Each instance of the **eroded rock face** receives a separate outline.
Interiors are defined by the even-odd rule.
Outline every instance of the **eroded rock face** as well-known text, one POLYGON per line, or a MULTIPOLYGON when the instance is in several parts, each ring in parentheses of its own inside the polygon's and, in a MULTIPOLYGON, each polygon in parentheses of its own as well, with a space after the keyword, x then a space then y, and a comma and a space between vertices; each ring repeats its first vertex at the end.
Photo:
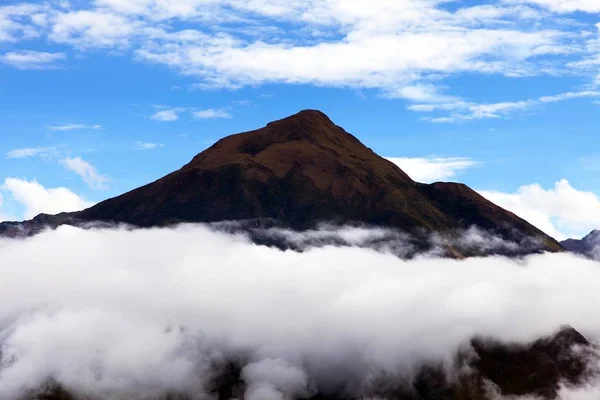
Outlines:
MULTIPOLYGON (((455 368, 445 366, 423 366, 413 377, 381 376, 373 379, 369 386, 358 389, 353 381, 334 389, 319 387, 319 377, 314 379, 315 384, 313 392, 301 398, 313 400, 348 400, 367 398, 403 400, 495 400, 499 394, 506 396, 524 396, 528 395, 550 400, 556 398, 560 385, 577 387, 598 374, 597 368, 598 356, 595 347, 573 328, 564 326, 557 334, 526 344, 508 344, 482 338, 473 338, 470 349, 457 355, 455 368)), ((211 397, 218 400, 243 399, 246 388, 242 375, 243 360, 231 360, 214 367, 214 375, 206 388, 211 397)), ((88 397, 73 395, 55 383, 27 396, 24 400, 97 400, 88 397)), ((193 395, 171 393, 158 400, 192 400, 193 395)))
POLYGON ((51 216, 43 215, 29 222, 0 224, 0 236, 25 236, 35 234, 46 226, 55 227, 64 224, 79 225, 92 222, 123 223, 141 227, 167 226, 183 222, 213 222, 237 220, 276 220, 279 224, 299 230, 313 228, 322 221, 340 224, 357 223, 395 228, 411 234, 447 233, 476 226, 519 244, 525 253, 564 250, 557 242, 522 219, 490 202, 465 185, 453 183, 418 184, 391 162, 379 156, 319 111, 306 110, 287 118, 270 123, 265 128, 226 137, 198 155, 184 167, 154 182, 112 199, 107 200, 81 212, 51 216), (536 240, 537 246, 529 246, 532 238, 536 240))

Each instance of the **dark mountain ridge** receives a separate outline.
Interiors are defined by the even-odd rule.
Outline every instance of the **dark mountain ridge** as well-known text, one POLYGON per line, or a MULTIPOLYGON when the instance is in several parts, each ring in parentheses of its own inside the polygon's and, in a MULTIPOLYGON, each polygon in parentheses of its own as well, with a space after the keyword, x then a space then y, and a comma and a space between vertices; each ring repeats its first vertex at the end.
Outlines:
POLYGON ((436 183, 429 185, 417 183, 393 163, 379 156, 342 128, 336 125, 321 111, 306 110, 270 124, 260 129, 224 137, 180 169, 154 182, 76 213, 66 213, 53 216, 42 215, 23 223, 0 223, 0 234, 7 236, 33 235, 45 226, 55 227, 64 224, 79 225, 92 222, 123 223, 139 227, 167 226, 187 222, 216 222, 233 220, 270 221, 299 230, 311 228, 324 221, 342 224, 364 224, 388 227, 423 236, 433 232, 445 233, 477 226, 518 244, 533 238, 539 239, 538 251, 563 251, 562 247, 553 239, 517 216, 495 205, 465 185, 456 183, 436 183))
POLYGON ((568 239, 560 243, 565 249, 573 253, 584 255, 590 258, 596 259, 600 259, 600 230, 594 230, 586 236, 580 240, 574 239, 568 239))

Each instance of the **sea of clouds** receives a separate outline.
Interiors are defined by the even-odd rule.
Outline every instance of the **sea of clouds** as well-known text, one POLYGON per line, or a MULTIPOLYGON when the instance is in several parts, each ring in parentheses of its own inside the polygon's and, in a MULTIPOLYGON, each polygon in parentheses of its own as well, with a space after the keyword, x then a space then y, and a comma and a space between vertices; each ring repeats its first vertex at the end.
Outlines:
MULTIPOLYGON (((245 400, 278 400, 310 397, 316 389, 343 386, 360 398, 376 374, 409 375, 425 362, 450 362, 475 334, 507 341, 528 342, 556 331, 561 326, 569 323, 593 342, 600 340, 600 263, 570 254, 540 254, 517 259, 495 257, 454 260, 426 255, 407 260, 397 257, 397 249, 358 247, 365 241, 388 233, 357 228, 333 228, 313 235, 336 236, 347 246, 324 245, 299 252, 251 244, 246 235, 225 233, 203 225, 184 225, 170 229, 133 230, 122 228, 84 229, 66 226, 24 240, 0 239, 0 399, 12 400, 52 379, 72 392, 104 399, 155 399, 171 391, 186 392, 199 399, 206 399, 210 380, 229 359, 241 360, 245 400)), ((575 390, 562 389, 563 400, 599 399, 599 386, 592 385, 575 390)), ((302 244, 306 237, 286 230, 270 234, 286 235, 302 244)))

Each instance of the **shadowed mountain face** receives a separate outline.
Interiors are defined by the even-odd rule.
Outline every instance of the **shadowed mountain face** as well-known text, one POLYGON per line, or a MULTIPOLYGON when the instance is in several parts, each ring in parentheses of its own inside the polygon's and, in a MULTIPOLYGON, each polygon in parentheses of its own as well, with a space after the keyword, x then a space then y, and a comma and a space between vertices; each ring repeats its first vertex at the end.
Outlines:
POLYGON ((571 252, 584 255, 591 258, 600 260, 600 230, 594 230, 589 234, 581 240, 573 239, 569 239, 562 242, 561 241, 561 245, 567 250, 571 252))
POLYGON ((538 250, 562 251, 562 247, 554 240, 520 218, 490 202, 465 185, 452 183, 419 184, 415 182, 394 164, 379 156, 319 111, 305 110, 293 116, 270 123, 265 128, 226 137, 198 155, 184 167, 152 183, 115 198, 109 199, 81 212, 54 216, 42 216, 26 224, 0 224, 0 233, 9 236, 35 233, 43 221, 53 227, 65 223, 77 224, 95 221, 125 223, 141 227, 165 226, 182 222, 215 222, 229 220, 274 220, 278 223, 296 229, 311 228, 324 221, 336 223, 358 223, 396 228, 410 233, 423 235, 432 232, 444 233, 475 226, 491 231, 505 239, 519 243, 532 238, 540 239, 538 250))

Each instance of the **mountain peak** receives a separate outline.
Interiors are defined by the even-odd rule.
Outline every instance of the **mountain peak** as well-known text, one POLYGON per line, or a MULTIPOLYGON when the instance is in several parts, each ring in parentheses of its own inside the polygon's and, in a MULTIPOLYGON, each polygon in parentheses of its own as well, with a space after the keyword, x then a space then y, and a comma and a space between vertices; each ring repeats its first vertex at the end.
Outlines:
MULTIPOLYGON (((355 223, 392 227, 421 237, 428 232, 449 233, 474 226, 491 231, 510 241, 525 242, 530 237, 541 237, 543 250, 562 251, 561 247, 553 240, 523 220, 481 197, 465 185, 442 183, 427 185, 417 183, 393 163, 381 157, 318 110, 303 110, 296 114, 270 123, 259 129, 225 137, 195 157, 187 165, 156 181, 115 198, 109 199, 81 212, 51 218, 48 222, 54 227, 65 223, 120 222, 143 227, 163 226, 183 222, 213 222, 237 220, 274 220, 287 227, 301 229, 314 227, 322 222, 355 223)), ((20 227, 31 233, 42 223, 33 223, 0 226, 0 231, 17 232, 20 227)))
POLYGON ((329 124, 335 126, 331 119, 323 112, 319 110, 313 109, 304 109, 295 114, 289 116, 282 119, 270 122, 266 125, 269 126, 275 124, 286 122, 312 122, 325 124, 329 124))
POLYGON ((333 122, 326 114, 318 110, 306 109, 285 118, 268 123, 265 128, 254 131, 255 135, 254 140, 263 143, 274 143, 286 141, 305 141, 324 144, 327 142, 332 142, 338 146, 344 146, 348 145, 347 140, 352 140, 355 144, 360 142, 355 138, 333 122))
POLYGON ((196 156, 185 168, 216 168, 230 164, 239 164, 249 168, 255 168, 259 165, 274 171, 279 177, 287 174, 292 168, 304 165, 319 163, 323 172, 338 169, 352 170, 367 160, 376 164, 381 164, 387 175, 393 174, 402 176, 402 181, 412 181, 404 172, 378 156, 352 135, 332 122, 326 114, 317 110, 303 110, 296 114, 268 123, 264 128, 229 136, 220 140, 210 148, 196 156))

